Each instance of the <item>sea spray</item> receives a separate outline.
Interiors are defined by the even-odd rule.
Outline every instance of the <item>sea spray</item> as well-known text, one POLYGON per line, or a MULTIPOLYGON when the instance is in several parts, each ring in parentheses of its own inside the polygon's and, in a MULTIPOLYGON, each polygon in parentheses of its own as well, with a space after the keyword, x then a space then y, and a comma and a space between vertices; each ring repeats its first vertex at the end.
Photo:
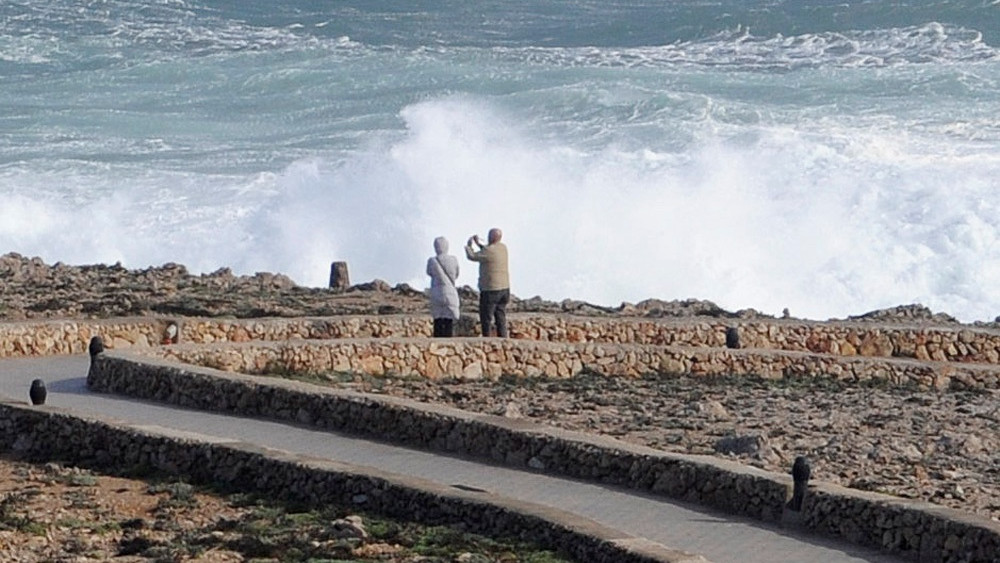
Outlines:
MULTIPOLYGON (((71 263, 120 261, 131 268, 180 261, 198 273, 230 265, 236 272, 281 271, 303 284, 324 285, 331 260, 349 261, 353 279, 425 284, 423 265, 435 236, 446 235, 457 253, 468 236, 500 225, 510 246, 513 288, 517 296, 570 297, 610 305, 652 297, 712 299, 729 310, 747 307, 824 319, 914 301, 967 320, 990 320, 1000 313, 1000 198, 996 197, 1000 175, 1000 8, 990 2, 930 2, 908 5, 743 2, 485 2, 472 10, 464 3, 348 3, 320 8, 306 1, 223 3, 201 0, 162 1, 16 0, 0 7, 0 249, 71 263)), ((475 285, 475 265, 464 261, 459 283, 475 285)))

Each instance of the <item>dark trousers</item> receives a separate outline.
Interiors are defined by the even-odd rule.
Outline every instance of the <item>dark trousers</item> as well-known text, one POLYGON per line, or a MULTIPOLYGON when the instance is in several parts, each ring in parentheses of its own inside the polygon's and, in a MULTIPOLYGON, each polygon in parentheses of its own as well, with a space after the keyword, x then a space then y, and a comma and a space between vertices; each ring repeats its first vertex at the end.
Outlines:
POLYGON ((453 319, 447 318, 433 318, 433 337, 450 337, 454 336, 454 324, 453 319))
POLYGON ((508 288, 503 290, 483 291, 480 294, 480 302, 479 307, 482 336, 491 336, 491 323, 495 321, 496 331, 497 336, 504 337, 508 336, 506 313, 505 309, 510 299, 510 293, 508 288))

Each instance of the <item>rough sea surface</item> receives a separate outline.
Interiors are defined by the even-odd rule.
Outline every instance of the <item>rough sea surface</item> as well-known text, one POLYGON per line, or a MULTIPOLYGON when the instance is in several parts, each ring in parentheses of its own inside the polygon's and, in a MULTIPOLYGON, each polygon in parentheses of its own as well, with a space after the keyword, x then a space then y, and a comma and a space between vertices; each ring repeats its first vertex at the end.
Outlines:
MULTIPOLYGON (((751 308, 812 318, 840 317, 913 301, 970 322, 1000 316, 1000 2, 994 0, 833 2, 760 0, 490 0, 346 0, 4 0, 0 5, 0 250, 75 264, 120 261, 131 269, 177 261, 204 273, 229 265, 236 273, 283 272, 300 284, 325 286, 331 260, 348 260, 354 282, 377 278, 421 287, 433 237, 444 234, 458 253, 467 236, 500 225, 510 247, 513 291, 522 297, 571 298, 610 305, 652 297, 709 299, 728 309, 751 308)), ((459 284, 475 284, 474 264, 464 262, 459 284)))

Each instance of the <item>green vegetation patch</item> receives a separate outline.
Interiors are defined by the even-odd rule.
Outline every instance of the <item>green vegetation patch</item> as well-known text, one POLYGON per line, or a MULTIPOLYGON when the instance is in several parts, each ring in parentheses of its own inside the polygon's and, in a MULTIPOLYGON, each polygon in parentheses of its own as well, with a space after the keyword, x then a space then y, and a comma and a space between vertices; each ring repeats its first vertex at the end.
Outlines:
POLYGON ((313 509, 277 503, 245 495, 236 495, 230 499, 233 504, 248 509, 239 520, 219 522, 216 529, 224 539, 224 547, 240 553, 249 558, 270 558, 282 561, 405 561, 418 556, 425 561, 452 561, 461 554, 463 561, 553 563, 570 561, 534 544, 515 539, 493 539, 462 530, 460 526, 428 526, 410 522, 392 520, 372 515, 353 514, 336 507, 313 509))
MULTIPOLYGON (((450 526, 429 526, 367 514, 354 513, 335 506, 317 508, 301 504, 275 501, 253 494, 235 493, 225 497, 229 506, 238 510, 219 518, 203 529, 195 531, 176 530, 170 539, 154 538, 147 526, 122 523, 118 526, 125 532, 118 546, 118 555, 142 557, 160 561, 173 561, 196 557, 211 549, 237 552, 248 561, 289 562, 350 562, 357 563, 422 561, 426 563, 461 561, 469 563, 567 563, 572 560, 537 545, 514 538, 493 539, 466 531, 461 524, 450 526)), ((180 515, 189 498, 194 499, 195 487, 182 482, 166 481, 151 484, 148 489, 149 494, 165 495, 156 509, 157 521, 151 527, 160 532, 171 529, 169 520, 180 515)))
POLYGON ((38 492, 30 489, 23 492, 11 492, 0 495, 0 530, 7 530, 39 535, 45 535, 45 525, 34 520, 29 516, 25 514, 25 505, 30 495, 38 492))

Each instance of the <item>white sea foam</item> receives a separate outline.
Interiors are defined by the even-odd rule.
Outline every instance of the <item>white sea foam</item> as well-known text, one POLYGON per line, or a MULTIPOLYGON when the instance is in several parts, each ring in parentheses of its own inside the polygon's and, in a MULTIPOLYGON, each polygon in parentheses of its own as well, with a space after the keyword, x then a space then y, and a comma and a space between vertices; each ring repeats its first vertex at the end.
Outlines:
MULTIPOLYGON (((1000 173, 999 159, 989 154, 933 155, 917 140, 886 131, 834 131, 826 138, 789 128, 758 128, 754 136, 704 142, 684 153, 607 149, 594 153, 536 138, 511 115, 477 99, 458 97, 412 105, 402 113, 409 133, 399 142, 371 146, 342 162, 315 158, 297 162, 279 174, 213 178, 180 173, 163 178, 120 179, 77 177, 66 181, 106 183, 86 190, 110 195, 91 202, 13 195, 0 210, 0 247, 73 263, 120 260, 133 267, 178 260, 201 272, 232 265, 238 272, 283 271, 305 285, 324 285, 331 260, 348 260, 355 282, 376 278, 424 286, 422 267, 436 235, 448 236, 457 254, 466 237, 500 225, 511 248, 513 291, 520 296, 571 297, 610 305, 650 297, 711 299, 728 308, 754 307, 774 314, 787 306, 794 314, 814 318, 846 315, 900 303, 919 302, 967 320, 993 319, 1000 307, 1000 219, 994 180, 1000 173)), ((460 283, 475 285, 475 265, 464 261, 460 283)))
POLYGON ((683 64, 731 67, 742 69, 798 69, 806 67, 877 67, 948 62, 980 62, 1000 59, 1000 50, 985 43, 981 32, 932 22, 920 26, 862 31, 812 33, 788 36, 780 34, 768 37, 754 35, 751 30, 742 27, 697 40, 670 43, 662 46, 643 46, 624 49, 586 48, 554 48, 498 49, 504 56, 515 59, 526 59, 539 64, 555 64, 563 66, 608 67, 650 67, 683 64))
MULTIPOLYGON (((519 295, 571 296, 606 303, 651 296, 711 298, 729 307, 751 306, 774 312, 786 306, 804 316, 825 317, 915 300, 968 318, 984 319, 1000 309, 999 297, 991 290, 1000 276, 1000 210, 991 190, 1000 164, 991 154, 934 157, 917 141, 896 136, 893 131, 847 132, 827 138, 810 137, 792 129, 761 129, 752 144, 708 142, 685 154, 622 153, 610 148, 594 155, 536 141, 506 116, 467 99, 413 105, 404 114, 411 135, 388 150, 380 148, 338 170, 288 171, 296 191, 284 207, 287 224, 305 204, 322 238, 346 242, 337 250, 363 274, 418 283, 421 259, 434 235, 445 234, 456 243, 495 224, 504 227, 514 252, 513 282, 519 295)), ((287 268, 312 283, 323 282, 322 262, 304 269, 290 264, 287 268)))

